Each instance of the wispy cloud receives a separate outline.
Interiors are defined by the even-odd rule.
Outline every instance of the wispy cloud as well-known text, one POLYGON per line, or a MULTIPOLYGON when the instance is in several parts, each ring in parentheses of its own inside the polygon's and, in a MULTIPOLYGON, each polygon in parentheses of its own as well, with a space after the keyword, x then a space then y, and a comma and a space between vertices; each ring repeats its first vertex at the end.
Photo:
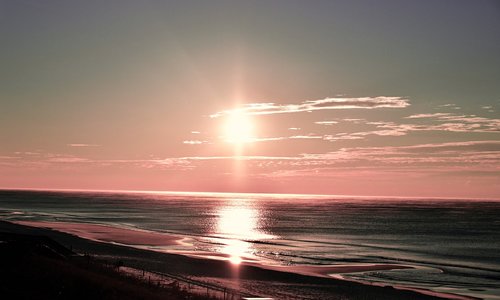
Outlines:
POLYGON ((17 155, 27 155, 36 156, 41 154, 40 152, 26 151, 22 152, 24 151, 16 151, 18 152, 13 152, 17 155))
MULTIPOLYGON (((370 125, 374 127, 364 131, 350 132, 342 132, 331 134, 316 134, 312 133, 306 134, 286 136, 268 137, 254 137, 248 140, 249 143, 305 139, 320 139, 331 142, 347 140, 362 140, 370 136, 391 137, 398 137, 407 135, 413 132, 431 131, 442 132, 469 133, 500 133, 500 119, 481 117, 474 115, 467 115, 448 113, 423 113, 421 114, 416 114, 405 117, 402 119, 412 120, 412 123, 400 123, 392 121, 370 121, 360 118, 354 118, 334 119, 326 121, 315 121, 314 124, 328 126, 332 126, 344 122, 346 122, 363 125, 370 125)), ((202 144, 198 141, 186 141, 183 143, 196 144, 202 144)), ((287 128, 290 130, 297 130, 301 128, 287 128)))
POLYGON ((500 173, 500 141, 487 140, 485 141, 470 141, 439 143, 428 143, 399 146, 367 147, 350 147, 324 153, 305 153, 287 156, 193 156, 141 159, 97 159, 61 154, 46 154, 41 157, 28 156, 12 161, 11 157, 0 157, 0 166, 4 168, 17 168, 21 167, 35 169, 48 168, 64 170, 99 168, 155 169, 187 172, 197 170, 205 172, 213 172, 213 165, 219 165, 223 173, 235 160, 244 162, 250 172, 248 176, 268 176, 273 178, 301 176, 338 176, 347 175, 358 178, 365 176, 379 177, 384 175, 427 176, 434 174, 454 173, 459 174, 476 174, 473 176, 489 176, 493 178, 500 173))
MULTIPOLYGON (((414 128, 414 130, 439 130, 461 132, 500 132, 500 119, 481 117, 474 115, 460 115, 448 113, 438 113, 434 114, 419 114, 405 117, 409 119, 430 119, 433 121, 441 123, 437 125, 417 125, 411 124, 414 128)), ((388 122, 385 126, 393 127, 388 122)))
POLYGON ((382 136, 403 136, 412 132, 423 131, 438 131, 464 133, 500 133, 500 119, 496 119, 483 117, 479 117, 475 115, 460 115, 449 113, 430 113, 428 114, 416 114, 405 117, 405 119, 411 119, 419 122, 418 124, 412 123, 399 123, 387 121, 369 121, 358 119, 354 119, 359 123, 363 122, 367 125, 371 125, 375 126, 375 130, 370 130, 359 132, 344 132, 333 135, 325 135, 324 140, 332 141, 364 139, 366 137, 371 135, 382 136))
POLYGON ((148 168, 150 169, 155 168, 177 170, 188 170, 192 168, 190 160, 186 158, 143 159, 97 159, 72 155, 66 154, 48 153, 44 153, 37 157, 31 156, 16 157, 16 159, 13 163, 13 157, 0 156, 0 165, 10 167, 20 167, 34 169, 46 168, 61 169, 65 169, 80 168, 84 167, 89 168, 94 168, 118 166, 123 167, 148 168))
MULTIPOLYGON (((391 173, 411 170, 423 174, 428 174, 434 172, 488 172, 492 174, 500 172, 500 141, 466 141, 459 142, 420 144, 401 146, 369 147, 360 147, 342 148, 335 151, 324 153, 305 153, 294 156, 214 156, 184 157, 176 159, 188 163, 194 168, 202 168, 213 165, 209 161, 221 161, 220 163, 236 160, 244 161, 255 170, 262 170, 262 174, 276 177, 302 175, 314 172, 310 175, 321 176, 324 172, 343 169, 348 170, 357 170, 354 175, 358 176, 366 171, 371 174, 391 173)), ((414 173, 404 174, 411 177, 414 173)))
POLYGON ((189 156, 187 157, 183 157, 175 158, 175 160, 194 161, 217 160, 246 160, 248 161, 253 160, 257 161, 270 160, 300 160, 304 158, 301 156, 189 156))
POLYGON ((338 124, 341 122, 348 122, 356 124, 365 123, 366 121, 366 119, 354 118, 346 118, 342 119, 336 119, 325 121, 318 121, 314 122, 315 124, 329 126, 333 125, 338 124))
POLYGON ((482 109, 486 110, 491 113, 495 112, 495 111, 492 106, 483 106, 482 109))
POLYGON ((318 121, 313 123, 316 123, 314 124, 323 125, 329 126, 340 123, 337 121, 318 121))
POLYGON ((311 154, 306 153, 295 156, 197 156, 173 158, 169 159, 174 161, 181 160, 187 161, 210 160, 231 160, 235 159, 244 160, 275 160, 279 161, 283 160, 304 161, 331 161, 331 163, 339 163, 344 160, 360 159, 368 161, 376 157, 379 160, 384 160, 385 157, 393 155, 403 155, 409 158, 418 156, 423 157, 439 154, 444 161, 455 154, 457 158, 462 155, 468 156, 472 153, 481 153, 486 154, 491 157, 492 153, 500 161, 500 141, 490 140, 483 141, 468 141, 458 142, 436 143, 420 144, 401 146, 367 147, 362 147, 342 148, 333 152, 311 154))
POLYGON ((6 156, 0 155, 0 160, 4 160, 2 159, 9 160, 15 159, 19 159, 22 157, 16 156, 6 156))
MULTIPOLYGON (((430 167, 448 168, 449 167, 459 167, 465 170, 479 167, 484 170, 493 170, 500 171, 500 141, 468 141, 466 142, 436 143, 432 144, 421 144, 405 146, 365 147, 343 148, 336 151, 320 154, 303 154, 303 160, 300 160, 300 164, 306 166, 345 166, 358 167, 397 168, 418 167, 424 170, 430 167)), ((299 165, 298 162, 293 165, 299 165)))
POLYGON ((323 139, 323 136, 313 135, 297 135, 293 136, 290 136, 289 139, 323 139))
POLYGON ((339 133, 335 135, 325 135, 323 138, 324 140, 329 141, 350 140, 358 140, 363 139, 363 137, 358 135, 355 135, 347 133, 339 133))
POLYGON ((310 139, 323 139, 324 137, 323 135, 319 135, 310 134, 306 135, 298 135, 288 136, 268 137, 257 137, 249 138, 244 142, 249 143, 262 142, 281 141, 285 140, 310 139))
POLYGON ((495 147, 496 150, 500 151, 500 141, 490 140, 485 140, 481 141, 471 141, 455 142, 439 143, 435 143, 421 144, 405 146, 393 147, 391 148, 404 149, 415 149, 428 148, 426 149, 433 148, 468 148, 481 147, 486 145, 495 147))
POLYGON ((457 105, 452 103, 448 103, 448 104, 439 105, 438 108, 444 108, 442 107, 456 110, 458 110, 462 108, 458 106, 457 105))
POLYGON ((348 98, 344 97, 340 98, 329 98, 318 100, 309 100, 296 104, 257 103, 246 104, 241 107, 233 109, 220 111, 213 114, 209 117, 215 118, 227 115, 237 114, 250 115, 263 115, 287 113, 306 112, 320 110, 345 109, 363 109, 386 108, 403 108, 409 106, 410 104, 408 99, 401 97, 392 97, 381 96, 377 97, 356 97, 348 98))
POLYGON ((366 121, 365 119, 353 118, 345 118, 341 120, 345 122, 350 122, 358 124, 366 121))
POLYGON ((415 119, 428 118, 432 118, 446 116, 450 115, 450 113, 428 113, 424 114, 416 114, 405 117, 407 119, 415 119))
POLYGON ((194 145, 198 145, 208 143, 208 141, 200 140, 187 140, 183 141, 183 144, 194 145))
POLYGON ((260 142, 277 141, 284 140, 288 138, 289 137, 256 137, 252 138, 248 138, 246 142, 251 143, 256 142, 260 142))
POLYGON ((55 157, 47 159, 46 162, 57 163, 80 163, 91 162, 91 160, 85 158, 66 156, 68 157, 55 157))

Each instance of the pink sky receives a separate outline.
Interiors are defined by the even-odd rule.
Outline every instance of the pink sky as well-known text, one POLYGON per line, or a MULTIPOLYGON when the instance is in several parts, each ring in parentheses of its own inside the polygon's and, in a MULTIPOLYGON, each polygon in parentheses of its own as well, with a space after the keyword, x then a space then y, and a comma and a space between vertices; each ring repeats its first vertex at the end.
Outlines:
MULTIPOLYGON (((403 142, 418 134, 431 137, 445 134, 467 135, 498 134, 500 120, 459 114, 441 108, 439 112, 407 115, 398 122, 370 118, 371 113, 385 98, 364 98, 360 100, 355 98, 343 99, 340 103, 350 102, 349 107, 328 104, 319 106, 317 110, 365 110, 366 118, 319 118, 300 121, 294 114, 305 114, 312 117, 314 113, 303 109, 302 105, 244 105, 238 112, 238 118, 227 117, 234 112, 229 110, 198 118, 211 126, 192 127, 192 131, 184 132, 185 139, 169 143, 173 148, 186 151, 187 156, 125 158, 103 157, 105 144, 67 143, 61 153, 48 153, 43 151, 19 152, 0 157, 2 172, 1 181, 6 188, 55 188, 196 191, 291 193, 448 197, 496 197, 500 188, 498 178, 500 140, 470 140, 451 142, 403 142), (290 117, 295 127, 286 122, 268 122, 275 117, 290 117), (229 139, 227 135, 236 133, 238 139, 229 139), (363 104, 359 107, 354 107, 358 101, 363 104), (270 136, 269 131, 277 132, 270 136)), ((406 109, 411 100, 396 97, 383 105, 395 105, 385 109, 387 117, 396 109, 406 109)))
POLYGON ((102 189, 290 193, 487 198, 500 198, 500 120, 498 115, 500 100, 500 58, 499 54, 500 18, 494 4, 462 1, 450 5, 413 1, 382 1, 375 6, 358 3, 327 1, 304 2, 272 1, 147 2, 125 1, 105 4, 92 1, 64 4, 16 1, 1 5, 0 25, 2 37, 0 79, 0 188, 102 189))

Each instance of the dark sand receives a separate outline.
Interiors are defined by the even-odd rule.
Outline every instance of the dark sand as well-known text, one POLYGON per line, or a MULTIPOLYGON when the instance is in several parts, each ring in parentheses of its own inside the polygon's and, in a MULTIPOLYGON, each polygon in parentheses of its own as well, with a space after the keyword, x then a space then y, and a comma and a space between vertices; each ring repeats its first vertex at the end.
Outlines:
MULTIPOLYGON (((237 289, 247 294, 264 297, 271 297, 278 299, 443 299, 436 296, 426 295, 414 291, 397 289, 390 287, 373 286, 331 278, 325 275, 333 273, 356 272, 371 270, 382 270, 398 268, 406 268, 406 266, 390 265, 354 265, 307 267, 264 267, 253 264, 246 264, 234 265, 227 261, 198 258, 182 255, 145 250, 96 241, 99 232, 111 230, 111 227, 96 225, 92 240, 81 238, 74 235, 49 229, 32 227, 0 221, 0 232, 6 232, 47 236, 78 253, 86 253, 102 259, 119 260, 126 266, 138 269, 179 275, 220 285, 230 288, 237 289)), ((161 244, 170 244, 178 241, 178 237, 161 234, 161 244)), ((138 241, 145 242, 155 238, 147 232, 138 231, 138 241)), ((115 234, 131 234, 119 231, 115 234)), ((131 237, 126 237, 129 242, 131 237)), ((67 231, 75 230, 75 227, 67 231)))
POLYGON ((83 300, 93 299, 110 300, 142 300, 146 299, 155 300, 169 299, 174 300, 214 300, 203 292, 198 294, 193 290, 182 289, 175 281, 165 280, 153 282, 144 280, 137 276, 130 276, 125 272, 124 268, 112 263, 106 263, 87 256, 78 255, 48 237, 4 232, 0 231, 0 299, 31 300, 60 299, 83 300))

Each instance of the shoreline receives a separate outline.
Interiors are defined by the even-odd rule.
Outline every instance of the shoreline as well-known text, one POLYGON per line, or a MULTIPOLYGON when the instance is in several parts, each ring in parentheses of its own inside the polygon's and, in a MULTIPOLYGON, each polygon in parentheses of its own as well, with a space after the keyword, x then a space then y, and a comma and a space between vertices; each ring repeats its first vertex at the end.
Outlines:
MULTIPOLYGON (((78 237, 94 241, 107 243, 118 244, 129 247, 144 246, 172 246, 180 244, 183 238, 172 234, 166 234, 136 229, 128 229, 99 224, 66 222, 28 221, 12 221, 12 223, 27 226, 50 229, 78 236, 78 237)), ((292 265, 288 266, 282 265, 267 265, 257 260, 250 259, 246 257, 238 264, 258 267, 271 270, 294 273, 309 276, 313 276, 329 278, 335 274, 402 269, 409 269, 413 266, 394 264, 385 264, 369 263, 333 265, 292 265)), ((206 252, 198 253, 195 251, 175 251, 171 252, 167 250, 162 252, 171 253, 197 258, 230 261, 230 257, 228 254, 213 252, 206 252)), ((155 251, 154 249, 146 249, 148 250, 155 251)))
MULTIPOLYGON (((85 244, 93 244, 84 246, 83 249, 75 248, 81 252, 93 254, 102 257, 112 257, 119 258, 124 256, 121 252, 126 248, 125 252, 142 252, 143 257, 160 255, 160 261, 166 261, 170 264, 175 261, 182 261, 186 263, 166 270, 172 272, 212 280, 219 280, 230 286, 237 280, 237 287, 244 288, 247 293, 261 289, 263 284, 254 282, 261 281, 281 282, 302 285, 306 283, 310 285, 317 285, 321 293, 326 293, 322 289, 331 285, 333 290, 339 289, 365 290, 369 293, 375 293, 376 289, 382 289, 386 295, 388 292, 398 294, 394 299, 453 299, 454 295, 434 292, 435 291, 408 288, 405 292, 400 287, 387 285, 380 286, 338 278, 334 276, 345 273, 411 268, 411 266, 384 264, 362 264, 318 266, 271 266, 248 262, 244 262, 238 265, 232 264, 228 260, 214 259, 175 252, 176 254, 160 251, 148 250, 130 245, 116 244, 116 241, 102 241, 95 238, 109 233, 114 237, 123 237, 123 234, 137 234, 137 242, 144 243, 161 235, 161 246, 174 245, 183 238, 176 236, 139 230, 116 228, 109 226, 93 224, 53 222, 35 222, 31 221, 9 222, 1 221, 0 230, 4 229, 1 223, 24 227, 24 231, 41 231, 45 234, 55 236, 63 235, 66 245, 70 242, 70 248, 74 248, 71 243, 76 239, 85 244), (94 231, 86 234, 79 235, 83 229, 90 229, 94 231), (244 283, 245 287, 239 287, 244 283), (95 243, 100 245, 96 247, 95 243)), ((141 262, 139 257, 135 257, 130 267, 138 267, 150 271, 156 271, 149 260, 141 262)), ((269 291, 260 292, 260 296, 276 295, 287 291, 269 291)), ((374 297, 374 299, 392 299, 384 296, 380 298, 374 297)), ((329 292, 322 296, 328 298, 329 292)), ((60 236, 55 238, 60 240, 60 236)))
POLYGON ((166 234, 136 229, 128 229, 99 224, 87 223, 61 222, 35 221, 12 221, 12 223, 33 227, 46 228, 75 235, 81 238, 102 242, 117 243, 125 245, 150 246, 171 246, 180 244, 182 237, 178 237, 171 234, 166 234), (131 237, 133 242, 131 245, 131 237))
POLYGON ((331 277, 341 280, 349 281, 367 285, 372 286, 379 286, 381 287, 390 286, 396 289, 414 291, 422 294, 427 295, 453 300, 481 300, 482 298, 451 293, 447 293, 435 291, 429 289, 421 288, 417 288, 399 285, 393 285, 387 284, 380 282, 371 282, 353 279, 346 278, 340 274, 336 274, 331 277))

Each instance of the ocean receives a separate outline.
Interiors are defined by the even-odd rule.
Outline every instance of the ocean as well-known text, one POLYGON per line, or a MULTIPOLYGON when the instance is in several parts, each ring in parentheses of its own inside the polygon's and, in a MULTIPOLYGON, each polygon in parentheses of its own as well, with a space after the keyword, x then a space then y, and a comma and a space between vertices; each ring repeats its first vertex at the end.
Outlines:
POLYGON ((399 264, 414 267, 407 269, 342 274, 341 278, 369 283, 395 285, 477 297, 485 299, 500 299, 500 201, 487 200, 432 199, 298 195, 195 193, 40 191, 0 190, 0 219, 10 221, 86 223, 183 236, 183 243, 174 246, 141 245, 140 247, 159 251, 198 254, 202 256, 225 257, 235 262, 252 261, 270 265, 399 264))

